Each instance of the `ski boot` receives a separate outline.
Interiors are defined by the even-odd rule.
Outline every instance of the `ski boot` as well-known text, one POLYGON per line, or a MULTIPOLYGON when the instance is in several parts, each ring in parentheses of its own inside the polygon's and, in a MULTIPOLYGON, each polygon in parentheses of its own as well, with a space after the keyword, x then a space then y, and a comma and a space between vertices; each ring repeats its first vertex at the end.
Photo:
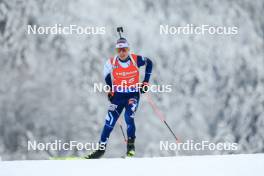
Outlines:
POLYGON ((88 159, 97 159, 101 158, 104 154, 106 149, 106 144, 99 144, 99 148, 83 158, 88 159))
POLYGON ((135 143, 135 138, 129 138, 127 142, 127 157, 134 157, 135 155, 135 148, 134 141, 135 143))

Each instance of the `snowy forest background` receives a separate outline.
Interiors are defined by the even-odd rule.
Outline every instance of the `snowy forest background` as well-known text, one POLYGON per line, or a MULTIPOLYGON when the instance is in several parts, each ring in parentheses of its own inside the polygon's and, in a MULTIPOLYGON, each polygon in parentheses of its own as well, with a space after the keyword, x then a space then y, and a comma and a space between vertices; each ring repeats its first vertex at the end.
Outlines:
MULTIPOLYGON (((88 152, 82 151, 62 151, 58 152, 50 151, 27 151, 27 141, 51 142, 57 139, 66 142, 72 140, 83 142, 97 142, 101 132, 107 110, 108 102, 105 93, 94 93, 89 91, 95 82, 103 82, 103 65, 109 56, 114 55, 114 44, 117 38, 116 27, 122 25, 125 30, 125 34, 134 52, 151 58, 155 65, 152 76, 151 83, 156 84, 173 84, 173 93, 151 94, 154 100, 165 115, 168 122, 181 140, 192 139, 196 141, 207 140, 211 142, 221 142, 226 141, 239 143, 239 150, 231 153, 255 153, 264 152, 264 22, 263 14, 264 10, 264 0, 227 0, 221 1, 213 0, 166 0, 162 1, 144 0, 140 1, 118 0, 101 1, 83 0, 0 0, 0 155, 4 160, 25 159, 45 159, 50 156, 83 155, 88 152), (221 26, 236 26, 240 29, 238 35, 159 35, 159 24, 167 24, 177 26, 192 24, 198 25, 207 24, 221 26), (41 26, 59 24, 67 25, 72 24, 87 26, 106 26, 106 35, 28 35, 26 30, 28 24, 41 26)), ((156 116, 143 95, 141 100, 136 119, 137 129, 136 149, 139 157, 154 156, 173 156, 174 152, 159 151, 159 140, 173 140, 172 136, 156 116)), ((125 145, 122 141, 122 135, 117 125, 111 136, 107 151, 106 157, 119 157, 125 153, 125 145)), ((201 152, 180 152, 179 155, 213 154, 227 154, 231 152, 207 151, 201 152)))

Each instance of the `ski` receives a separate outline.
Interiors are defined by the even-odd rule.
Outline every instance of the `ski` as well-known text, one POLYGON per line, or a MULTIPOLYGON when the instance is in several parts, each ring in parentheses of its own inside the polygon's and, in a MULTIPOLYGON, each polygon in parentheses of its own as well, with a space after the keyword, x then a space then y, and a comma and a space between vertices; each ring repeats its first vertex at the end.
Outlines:
POLYGON ((49 160, 85 160, 85 158, 83 157, 71 156, 67 157, 68 156, 64 157, 50 157, 49 160))

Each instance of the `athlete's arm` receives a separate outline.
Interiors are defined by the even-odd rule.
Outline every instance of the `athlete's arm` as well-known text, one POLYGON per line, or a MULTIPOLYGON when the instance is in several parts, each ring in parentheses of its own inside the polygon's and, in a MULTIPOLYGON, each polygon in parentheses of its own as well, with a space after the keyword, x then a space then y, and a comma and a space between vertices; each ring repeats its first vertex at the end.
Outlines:
POLYGON ((108 86, 112 86, 111 71, 112 73, 112 66, 110 62, 110 60, 109 60, 105 63, 104 68, 104 76, 105 82, 108 86))
POLYGON ((144 81, 142 82, 146 82, 148 83, 152 72, 152 68, 153 66, 152 62, 149 58, 141 56, 138 56, 137 59, 137 66, 140 67, 145 65, 146 66, 145 68, 145 72, 144 81))
MULTIPOLYGON (((105 64, 104 67, 104 73, 105 83, 112 88, 112 81, 111 74, 113 67, 112 69, 112 65, 109 59, 105 64)), ((115 94, 111 91, 107 93, 108 99, 111 103, 112 100, 114 95, 115 94)))

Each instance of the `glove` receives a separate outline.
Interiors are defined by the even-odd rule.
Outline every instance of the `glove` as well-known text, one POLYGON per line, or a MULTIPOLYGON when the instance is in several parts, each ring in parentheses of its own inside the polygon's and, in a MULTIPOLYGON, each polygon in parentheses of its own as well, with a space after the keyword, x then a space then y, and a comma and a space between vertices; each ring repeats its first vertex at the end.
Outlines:
POLYGON ((109 93, 108 91, 108 99, 111 103, 112 101, 114 96, 114 92, 110 91, 109 93))
POLYGON ((149 83, 147 82, 143 82, 140 87, 140 90, 141 94, 145 94, 144 93, 148 92, 149 88, 149 83))

